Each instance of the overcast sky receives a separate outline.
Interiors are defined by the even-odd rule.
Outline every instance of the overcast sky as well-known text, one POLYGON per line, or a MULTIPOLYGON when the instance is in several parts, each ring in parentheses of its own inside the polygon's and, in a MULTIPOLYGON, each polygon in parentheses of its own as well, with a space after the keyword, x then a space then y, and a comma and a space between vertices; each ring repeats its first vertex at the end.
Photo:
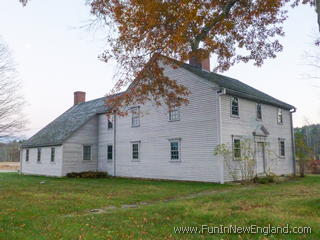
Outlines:
MULTIPOLYGON (((112 62, 107 64, 99 61, 97 57, 104 47, 103 39, 99 33, 90 33, 81 27, 86 25, 91 17, 89 12, 89 8, 84 5, 85 1, 73 0, 32 0, 30 4, 24 8, 15 0, 0 0, 0 35, 11 48, 23 86, 22 90, 28 104, 25 110, 29 120, 28 129, 25 133, 25 137, 29 137, 73 105, 73 92, 77 90, 86 91, 88 100, 100 97, 110 90, 114 83, 112 78, 116 65, 112 62)), ((317 32, 316 15, 313 8, 303 6, 290 11, 289 18, 285 25, 286 36, 281 39, 285 49, 274 59, 268 60, 262 67, 258 68, 249 63, 245 64, 239 64, 223 74, 238 79, 275 97, 297 107, 297 111, 294 115, 294 123, 296 127, 309 123, 320 123, 320 83, 306 76, 312 69, 307 66, 304 55, 306 51, 315 53, 315 48, 311 45, 317 32)))

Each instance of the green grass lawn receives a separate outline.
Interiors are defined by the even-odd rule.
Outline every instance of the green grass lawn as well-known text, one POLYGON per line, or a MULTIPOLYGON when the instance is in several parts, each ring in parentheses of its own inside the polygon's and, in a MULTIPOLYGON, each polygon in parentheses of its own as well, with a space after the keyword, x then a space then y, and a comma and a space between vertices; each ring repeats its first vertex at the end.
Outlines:
POLYGON ((278 184, 241 186, 237 185, 225 185, 201 183, 159 181, 124 179, 80 179, 52 178, 29 176, 20 176, 14 173, 0 173, 0 239, 125 239, 265 239, 320 239, 320 176, 310 176, 306 178, 278 184), (308 226, 312 227, 312 234, 276 234, 270 235, 254 234, 179 234, 174 232, 174 227, 184 226, 199 227, 206 225, 211 227, 222 225, 228 226, 231 224, 241 226, 255 225, 260 226, 284 226, 288 223, 290 227, 308 226), (110 206, 117 207, 103 213, 90 213, 89 209, 104 208, 110 206), (136 208, 124 208, 120 206, 145 202, 150 205, 140 205, 136 208), (204 192, 207 194, 189 195, 204 192), (39 183, 45 181, 44 185, 39 183))

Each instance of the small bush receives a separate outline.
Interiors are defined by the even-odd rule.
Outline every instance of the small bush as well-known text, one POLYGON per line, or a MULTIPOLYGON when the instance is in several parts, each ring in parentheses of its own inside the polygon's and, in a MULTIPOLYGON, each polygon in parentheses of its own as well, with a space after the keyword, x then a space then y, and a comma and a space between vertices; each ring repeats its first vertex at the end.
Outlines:
POLYGON ((269 182, 267 178, 265 177, 255 177, 254 180, 255 183, 263 184, 267 184, 269 182))
POLYGON ((270 183, 274 183, 275 181, 275 176, 273 175, 268 175, 266 176, 260 177, 256 176, 253 180, 254 183, 265 184, 270 183))
POLYGON ((66 176, 70 178, 75 178, 79 177, 79 173, 73 172, 69 173, 68 172, 66 176))
POLYGON ((276 176, 272 175, 269 175, 265 177, 268 179, 268 182, 272 183, 276 182, 275 181, 276 176))
POLYGON ((110 176, 105 172, 100 172, 88 171, 86 172, 78 172, 80 173, 72 172, 67 174, 67 177, 72 178, 106 178, 110 176))

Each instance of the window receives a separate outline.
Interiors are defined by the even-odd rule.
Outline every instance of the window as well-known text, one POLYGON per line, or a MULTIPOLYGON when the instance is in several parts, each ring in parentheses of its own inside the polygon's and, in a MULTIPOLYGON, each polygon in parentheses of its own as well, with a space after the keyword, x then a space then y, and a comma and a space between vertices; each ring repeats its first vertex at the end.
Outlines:
POLYGON ((282 124, 283 122, 283 114, 282 109, 279 108, 278 111, 277 116, 277 120, 278 124, 282 124))
POLYGON ((179 161, 180 159, 180 140, 170 140, 170 152, 171 160, 174 161, 179 161))
POLYGON ((285 140, 283 139, 279 139, 279 153, 280 157, 284 157, 285 155, 285 140))
POLYGON ((241 143, 240 139, 233 139, 233 153, 234 159, 238 159, 241 158, 241 143))
POLYGON ((53 146, 51 149, 51 162, 54 162, 55 160, 55 149, 53 146))
POLYGON ((109 118, 108 121, 108 129, 112 129, 113 128, 113 124, 111 120, 109 118))
POLYGON ((108 145, 107 148, 107 160, 112 160, 113 158, 113 146, 112 145, 108 145))
POLYGON ((131 109, 132 113, 132 127, 136 127, 140 126, 140 109, 139 107, 135 107, 131 109))
POLYGON ((37 151, 37 162, 40 162, 41 160, 41 148, 38 148, 37 151))
POLYGON ((91 146, 89 145, 85 146, 83 146, 83 160, 91 160, 91 146))
POLYGON ((235 116, 239 116, 239 104, 238 99, 237 97, 233 97, 231 100, 231 115, 235 116))
POLYGON ((140 143, 138 142, 133 142, 132 145, 132 160, 134 161, 138 161, 139 159, 139 151, 140 143))
POLYGON ((257 117, 256 115, 257 119, 258 120, 262 120, 262 108, 260 103, 257 103, 256 108, 257 108, 256 111, 257 117))
POLYGON ((26 149, 26 157, 25 161, 28 162, 29 160, 29 149, 26 149))
POLYGON ((169 112, 169 121, 179 121, 180 119, 180 109, 178 107, 174 107, 170 109, 169 112))

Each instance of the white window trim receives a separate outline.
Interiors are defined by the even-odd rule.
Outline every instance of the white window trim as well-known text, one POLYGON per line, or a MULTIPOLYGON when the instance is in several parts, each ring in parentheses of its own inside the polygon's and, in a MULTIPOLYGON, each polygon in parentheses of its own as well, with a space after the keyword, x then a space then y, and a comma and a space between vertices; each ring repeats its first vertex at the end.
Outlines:
POLYGON ((111 144, 107 144, 107 160, 108 162, 112 162, 113 160, 114 152, 113 145, 111 144), (112 148, 112 157, 110 160, 108 157, 108 152, 109 154, 108 149, 110 145, 112 148))
POLYGON ((82 147, 82 161, 88 162, 86 161, 92 161, 92 145, 90 144, 83 144, 82 147), (90 159, 89 160, 85 160, 84 157, 84 147, 86 146, 90 146, 90 159))
POLYGON ((140 115, 140 106, 134 106, 136 107, 131 107, 131 127, 140 127, 141 116, 140 115), (136 109, 137 109, 139 122, 137 125, 133 125, 133 119, 134 115, 133 110, 136 109))
POLYGON ((180 111, 180 107, 175 107, 171 109, 169 109, 168 114, 168 121, 171 122, 180 121, 180 116, 181 118, 180 111), (177 114, 178 118, 176 119, 170 119, 171 115, 172 117, 171 112, 174 112, 172 111, 177 111, 177 114))
POLYGON ((235 96, 231 96, 230 99, 230 116, 233 118, 240 118, 240 100, 239 98, 235 96), (232 111, 232 102, 234 98, 237 98, 238 100, 238 115, 233 114, 232 111))
POLYGON ((141 141, 132 141, 130 142, 131 148, 130 147, 131 151, 131 161, 134 162, 140 162, 141 156, 140 157, 141 152, 140 149, 141 141), (133 158, 133 144, 138 144, 138 158, 136 159, 133 158))
POLYGON ((172 138, 174 139, 169 139, 169 162, 181 162, 181 138, 172 138), (171 142, 178 142, 178 148, 179 158, 177 159, 172 159, 171 156, 171 142))
POLYGON ((278 150, 279 154, 280 159, 281 158, 285 158, 286 156, 286 143, 284 138, 278 138, 278 144, 279 152, 278 150), (281 155, 281 142, 284 142, 284 155, 281 155))

